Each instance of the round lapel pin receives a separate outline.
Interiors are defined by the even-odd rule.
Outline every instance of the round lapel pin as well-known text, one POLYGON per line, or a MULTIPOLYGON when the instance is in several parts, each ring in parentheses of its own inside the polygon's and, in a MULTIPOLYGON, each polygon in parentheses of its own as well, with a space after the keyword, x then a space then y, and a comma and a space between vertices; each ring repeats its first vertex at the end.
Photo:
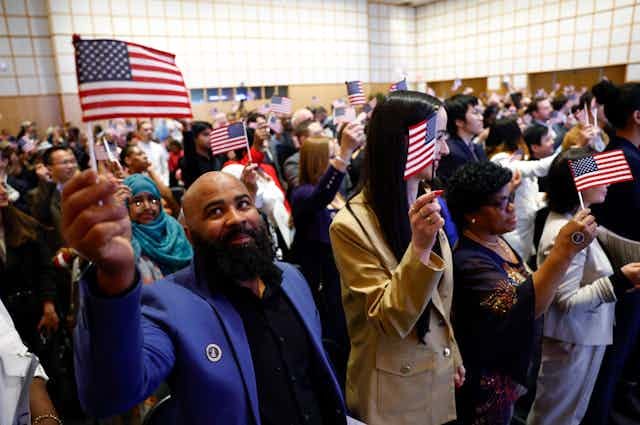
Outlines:
POLYGON ((209 344, 206 348, 206 354, 209 361, 213 362, 217 362, 221 360, 222 355, 222 351, 220 347, 216 344, 209 344))

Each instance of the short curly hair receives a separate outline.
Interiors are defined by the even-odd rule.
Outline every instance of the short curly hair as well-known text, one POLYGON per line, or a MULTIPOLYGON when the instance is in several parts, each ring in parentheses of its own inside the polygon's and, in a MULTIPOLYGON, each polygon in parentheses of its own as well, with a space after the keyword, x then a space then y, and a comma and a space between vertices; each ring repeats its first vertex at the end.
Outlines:
POLYGON ((498 192, 501 188, 511 181, 512 173, 510 170, 492 162, 470 162, 458 169, 448 181, 446 192, 446 201, 452 217, 457 227, 461 230, 466 229, 465 215, 476 211, 483 206, 488 204, 491 196, 498 192))

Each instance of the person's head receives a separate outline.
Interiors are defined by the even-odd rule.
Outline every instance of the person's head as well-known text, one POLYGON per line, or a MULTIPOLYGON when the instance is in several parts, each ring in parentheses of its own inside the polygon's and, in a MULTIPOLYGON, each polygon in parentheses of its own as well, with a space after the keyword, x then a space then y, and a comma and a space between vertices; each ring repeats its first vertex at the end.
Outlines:
POLYGON ((300 150, 299 173, 300 184, 317 184, 322 175, 326 172, 331 154, 331 139, 327 137, 317 136, 307 138, 300 150))
POLYGON ((274 263, 273 248, 266 228, 247 188, 240 180, 231 175, 220 172, 211 172, 201 175, 189 188, 183 198, 184 223, 187 235, 193 245, 197 264, 202 267, 209 284, 214 289, 219 289, 258 277, 267 280, 280 278, 280 271, 274 263))
POLYGON ((488 128, 492 126, 495 122, 497 118, 499 111, 499 105, 491 104, 484 109, 483 116, 483 127, 488 128))
POLYGON ((39 225, 37 220, 22 212, 10 203, 7 187, 5 182, 0 180, 0 212, 2 213, 0 219, 0 228, 3 228, 5 241, 8 248, 16 248, 29 241, 38 239, 39 225))
POLYGON ((490 158, 494 153, 503 152, 513 153, 526 147, 523 143, 522 136, 522 132, 518 123, 517 118, 511 117, 497 119, 494 124, 490 127, 488 135, 485 144, 487 154, 490 158))
POLYGON ((138 135, 141 141, 147 142, 152 140, 154 128, 151 122, 147 120, 143 120, 138 122, 138 135))
POLYGON ((194 121, 191 127, 193 135, 194 136, 196 145, 199 151, 204 152, 208 152, 209 148, 209 143, 208 139, 210 134, 213 129, 212 125, 205 121, 194 121))
POLYGON ((523 134, 524 140, 531 155, 532 159, 541 159, 552 155, 554 151, 554 142, 553 135, 548 127, 537 123, 535 123, 528 127, 523 134))
POLYGON ((527 108, 527 113, 529 113, 533 119, 541 122, 545 122, 550 119, 551 113, 553 109, 550 100, 546 97, 539 96, 534 98, 531 102, 527 108))
POLYGON ((129 171, 129 172, 133 174, 138 173, 142 173, 146 171, 150 165, 150 162, 145 152, 141 148, 134 144, 129 144, 123 148, 120 154, 121 163, 125 165, 129 171))
POLYGON ((368 127, 361 182, 363 193, 378 218, 386 240, 399 261, 402 257, 410 239, 410 228, 408 214, 407 184, 404 176, 408 154, 409 138, 409 128, 429 118, 436 118, 436 145, 434 161, 415 175, 412 179, 431 181, 441 156, 447 155, 449 151, 446 142, 447 113, 440 100, 432 96, 413 91, 396 91, 377 104, 372 114, 368 127))
MULTIPOLYGON (((569 161, 575 161, 586 158, 590 155, 590 149, 581 147, 567 150, 562 153, 555 158, 549 170, 547 178, 548 185, 546 199, 550 210, 560 214, 574 213, 579 207, 579 201, 578 194, 570 167, 569 161)), ((586 206, 604 202, 607 192, 607 185, 602 185, 582 191, 583 200, 586 206)))
POLYGON ((60 146, 55 146, 46 150, 43 155, 43 163, 49 170, 53 182, 63 184, 72 178, 78 172, 78 165, 75 157, 71 149, 60 146))
POLYGON ((218 112, 214 115, 213 120, 213 128, 216 129, 223 126, 227 125, 229 122, 227 118, 227 115, 223 112, 218 112))
POLYGON ((307 120, 300 123, 295 127, 293 131, 294 139, 294 146, 299 149, 305 142, 307 138, 314 136, 320 136, 322 132, 322 127, 318 122, 311 119, 312 120, 307 120))
POLYGON ((472 162, 466 164, 455 172, 448 182, 446 193, 447 204, 451 213, 453 220, 461 231, 468 229, 477 234, 481 233, 495 235, 499 235, 514 230, 516 225, 516 218, 513 202, 515 192, 512 192, 510 183, 512 174, 510 170, 490 161, 488 162, 472 162))
POLYGON ((563 94, 557 94, 553 99, 551 103, 551 105, 554 111, 567 113, 566 112, 566 108, 569 103, 569 99, 563 94))
POLYGON ((297 110, 293 113, 291 120, 291 124, 294 129, 300 124, 305 121, 312 120, 314 119, 313 113, 310 110, 306 108, 302 108, 297 110))
POLYGON ((314 119, 318 122, 323 124, 327 117, 327 110, 322 106, 317 106, 319 107, 315 108, 313 113, 314 115, 314 119))
POLYGON ((253 143, 255 147, 262 149, 266 148, 265 143, 269 138, 270 135, 268 123, 265 115, 257 112, 251 112, 247 117, 247 131, 249 139, 253 143))
POLYGON ((179 141, 170 138, 168 142, 168 147, 167 147, 169 151, 175 154, 179 154, 183 149, 182 145, 179 141))
POLYGON ((150 224, 158 218, 162 211, 161 195, 155 183, 148 177, 142 174, 132 174, 124 180, 124 184, 130 188, 131 192, 131 196, 127 202, 128 206, 129 214, 131 221, 138 224, 150 224))
POLYGON ((618 130, 633 130, 637 132, 640 127, 640 83, 628 83, 618 86, 607 80, 603 80, 591 88, 598 104, 604 105, 604 112, 609 122, 618 130))
POLYGON ((474 96, 462 94, 457 94, 445 100, 445 106, 448 118, 447 125, 447 130, 451 136, 466 137, 474 136, 480 133, 483 129, 483 118, 482 113, 478 107, 478 99, 474 96))

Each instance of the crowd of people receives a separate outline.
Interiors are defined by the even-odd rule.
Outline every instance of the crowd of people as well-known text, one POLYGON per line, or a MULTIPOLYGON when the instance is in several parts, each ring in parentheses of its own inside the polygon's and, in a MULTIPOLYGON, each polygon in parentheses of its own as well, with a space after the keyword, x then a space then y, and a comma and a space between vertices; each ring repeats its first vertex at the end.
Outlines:
POLYGON ((5 375, 32 379, 30 408, 19 379, 5 381, 14 389, 0 391, 3 423, 30 411, 33 424, 91 421, 138 424, 161 404, 175 424, 345 424, 357 420, 370 424, 617 424, 640 423, 640 290, 640 84, 615 85, 604 78, 590 89, 557 85, 549 92, 474 95, 471 89, 444 99, 417 91, 401 90, 379 96, 351 122, 336 119, 322 106, 302 108, 289 115, 241 108, 232 114, 216 113, 212 121, 114 120, 95 126, 89 136, 71 124, 49 127, 43 137, 34 122, 25 122, 15 135, 4 129, 0 135, 0 351, 5 375), (622 150, 635 179, 611 185, 605 183, 577 192, 570 164, 601 152, 622 150), (434 160, 408 176, 409 128, 426 120, 434 160), (248 147, 214 155, 209 146, 210 132, 239 120, 245 124, 248 147), (13 369, 7 366, 10 356, 21 359, 13 369))

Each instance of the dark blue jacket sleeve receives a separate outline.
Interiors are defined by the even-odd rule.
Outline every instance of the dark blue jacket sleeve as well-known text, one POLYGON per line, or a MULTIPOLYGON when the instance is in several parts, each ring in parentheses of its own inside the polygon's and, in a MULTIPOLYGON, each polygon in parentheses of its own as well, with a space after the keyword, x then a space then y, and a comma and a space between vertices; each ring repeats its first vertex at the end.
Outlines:
POLYGON ((337 194, 345 174, 339 171, 332 166, 330 166, 315 186, 307 185, 300 186, 294 189, 291 198, 293 214, 295 219, 300 216, 311 212, 315 212, 324 208, 332 201, 337 194))
POLYGON ((166 310, 158 305, 145 309, 144 318, 141 312, 141 298, 142 286, 139 282, 134 288, 122 296, 110 298, 100 297, 91 289, 93 276, 89 276, 86 280, 81 281, 81 306, 76 330, 74 347, 76 378, 81 406, 91 415, 101 418, 125 412, 149 396, 167 376, 171 370, 175 361, 175 355, 171 339, 162 323, 166 321, 166 310))

